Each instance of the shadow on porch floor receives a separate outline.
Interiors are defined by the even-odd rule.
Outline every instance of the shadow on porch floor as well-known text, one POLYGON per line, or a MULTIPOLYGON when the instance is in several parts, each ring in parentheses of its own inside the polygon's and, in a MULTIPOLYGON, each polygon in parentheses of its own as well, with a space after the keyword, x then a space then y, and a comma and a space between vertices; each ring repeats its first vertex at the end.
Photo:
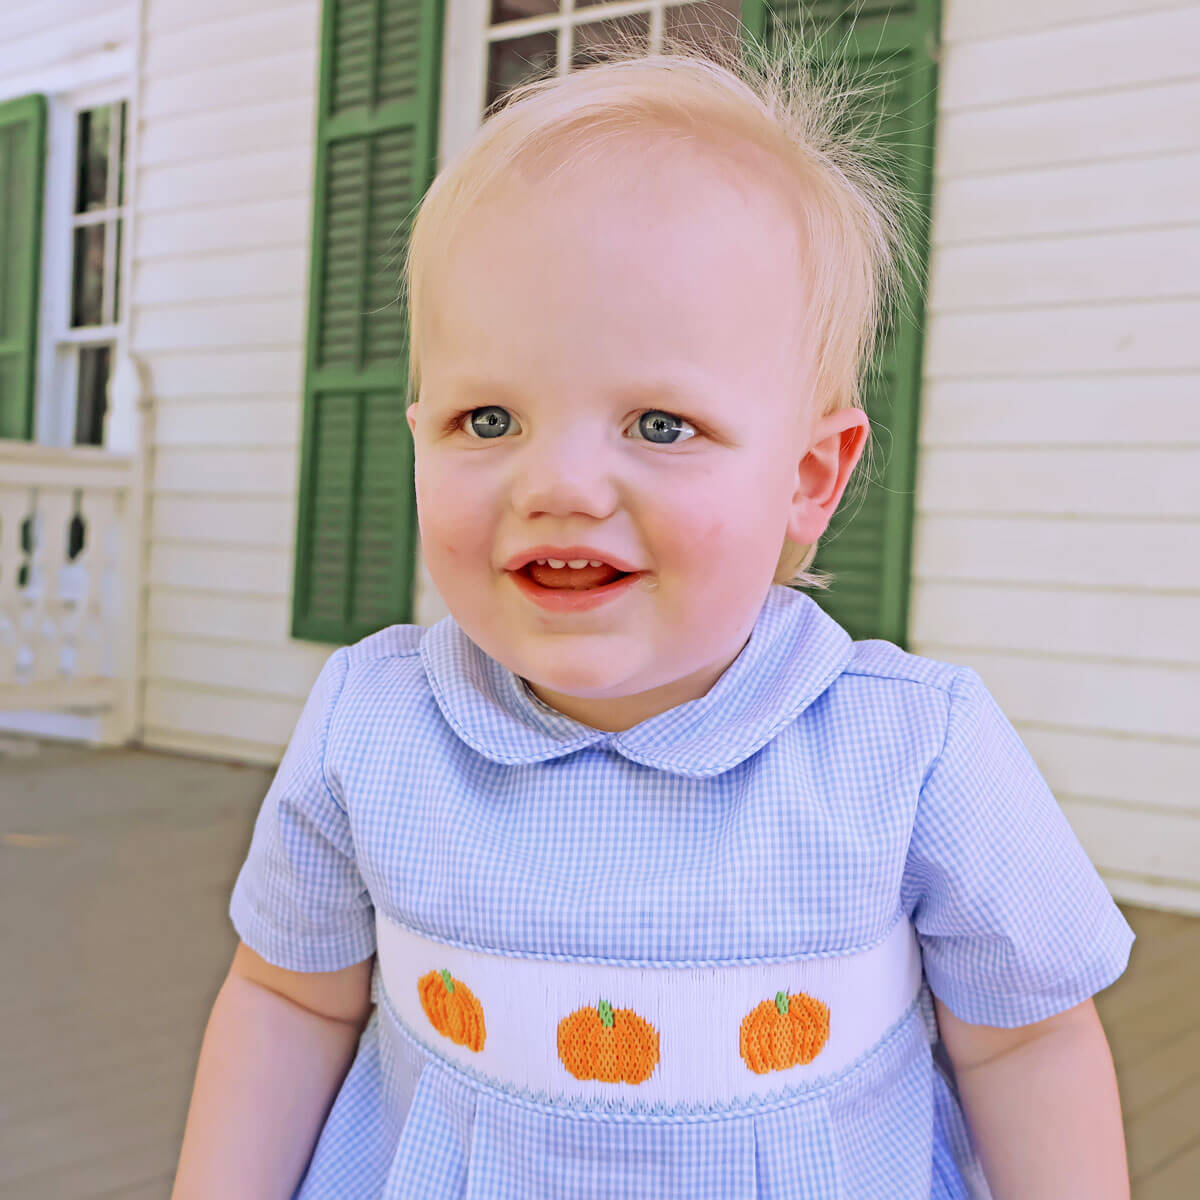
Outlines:
MULTIPOLYGON (((0 750, 0 1017, 7 1035, 0 1050, 0 1194, 13 1200, 165 1200, 169 1195, 204 1025, 237 943, 226 906, 272 771, 142 750, 99 750, 57 743, 2 739, 0 750)), ((1138 937, 1126 975, 1097 998, 1118 1071, 1135 1200, 1194 1200, 1200 1189, 1200 919, 1121 905, 1138 937)))

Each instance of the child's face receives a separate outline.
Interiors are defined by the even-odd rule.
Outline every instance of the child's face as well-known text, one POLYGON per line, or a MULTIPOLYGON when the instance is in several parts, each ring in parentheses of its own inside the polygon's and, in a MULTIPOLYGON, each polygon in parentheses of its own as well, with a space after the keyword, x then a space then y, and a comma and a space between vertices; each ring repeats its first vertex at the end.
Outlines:
POLYGON ((515 177, 467 219, 441 264, 424 353, 421 399, 407 410, 416 448, 416 485, 423 555, 432 579, 459 626, 483 650, 518 674, 544 702, 596 728, 621 729, 704 694, 744 648, 771 583, 785 536, 811 544, 828 524, 866 439, 867 417, 857 408, 816 417, 794 234, 783 209, 758 190, 746 197, 715 180, 713 168, 697 161, 622 187, 599 169, 589 179, 528 185, 515 177), (587 611, 547 611, 525 593, 505 565, 521 552, 543 545, 588 545, 637 567, 642 579, 587 611), (469 386, 468 379, 497 380, 504 391, 469 386), (679 395, 651 390, 654 380, 680 387, 679 395))

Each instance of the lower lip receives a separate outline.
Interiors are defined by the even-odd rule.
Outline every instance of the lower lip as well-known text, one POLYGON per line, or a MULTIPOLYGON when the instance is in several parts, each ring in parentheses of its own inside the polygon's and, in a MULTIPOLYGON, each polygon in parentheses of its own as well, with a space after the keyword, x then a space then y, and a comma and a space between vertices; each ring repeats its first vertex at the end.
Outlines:
POLYGON ((554 612, 582 612, 597 608, 627 593, 643 572, 632 573, 613 583, 590 589, 580 590, 543 588, 522 571, 508 572, 518 589, 536 604, 546 610, 554 612))

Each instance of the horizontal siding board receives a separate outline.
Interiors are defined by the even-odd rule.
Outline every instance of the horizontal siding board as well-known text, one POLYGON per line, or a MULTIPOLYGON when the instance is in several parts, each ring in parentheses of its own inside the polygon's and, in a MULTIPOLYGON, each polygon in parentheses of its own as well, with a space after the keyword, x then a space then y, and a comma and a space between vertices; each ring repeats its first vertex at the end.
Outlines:
POLYGON ((943 37, 947 42, 981 38, 990 38, 1005 34, 1077 25, 1108 19, 1119 19, 1138 14, 1153 14, 1161 10, 1186 7, 1195 0, 1055 0, 1051 5, 1042 0, 943 0, 943 37))
MULTIPOLYGON (((939 106, 950 112, 968 105, 1012 104, 1027 98, 1095 91, 1098 86, 1115 89, 1196 75, 1196 48, 1200 43, 1200 9, 1192 5, 1178 8, 1160 8, 1107 19, 996 36, 959 45, 943 59, 939 80, 939 106)), ((1052 12, 1060 5, 1044 6, 1052 12)))
POLYGON ((250 731, 255 735, 254 741, 281 748, 286 745, 296 724, 301 708, 294 700, 226 690, 210 690, 150 681, 146 684, 144 718, 147 726, 199 737, 243 740, 250 731))
POLYGON ((289 147, 273 150, 255 150, 219 158, 207 158, 197 162, 152 166, 141 169, 139 177, 139 210, 146 213, 189 210, 194 208, 281 198, 305 193, 311 186, 313 155, 310 147, 289 147))
POLYGON ((931 654, 977 670, 1014 726, 1024 722, 1097 732, 1174 738, 1200 742, 1200 707, 1195 704, 1200 675, 1198 668, 1016 655, 1012 652, 958 648, 951 659, 944 646, 934 642, 931 654))
POLYGON ((212 547, 190 543, 151 542, 148 547, 147 581, 151 586, 162 585, 177 588, 190 588, 271 598, 286 598, 290 597, 292 559, 290 546, 269 549, 260 547, 244 548, 225 546, 212 547))
POLYGON ((1194 878, 1200 857, 1200 821, 1191 815, 1115 808, 1060 796, 1060 805, 1092 861, 1101 869, 1116 869, 1154 876, 1167 880, 1194 878))
POLYGON ((941 312, 927 332, 924 372, 928 379, 942 376, 1116 370, 1200 370, 1200 300, 1168 300, 1161 302, 1080 307, 1007 310, 984 313, 941 312))
POLYGON ((227 400, 208 400, 192 401, 177 399, 160 405, 156 411, 155 438, 157 446, 168 448, 196 447, 293 448, 298 447, 300 412, 300 397, 277 398, 259 395, 249 395, 227 400))
POLYGON ((15 76, 25 75, 123 47, 131 46, 134 40, 136 9, 134 3, 125 3, 94 6, 84 12, 77 12, 65 22, 46 21, 39 27, 30 28, 22 37, 14 35, 5 14, 3 35, 0 39, 0 80, 15 76))
POLYGON ((975 173, 1060 165, 1151 154, 1191 151, 1200 146, 1200 79, 1194 79, 1111 93, 1100 92, 1083 96, 947 114, 939 123, 938 136, 944 179, 975 173))
POLYGON ((15 42, 19 38, 52 28, 80 23, 95 15, 101 2, 110 10, 132 9, 133 5, 126 0, 98 0, 38 0, 32 4, 27 0, 6 0, 4 12, 4 31, 7 38, 15 42))
POLYGON ((159 491, 153 495, 147 520, 148 536, 154 540, 247 546, 279 546, 288 545, 295 523, 295 507, 293 498, 265 498, 240 496, 236 499, 223 499, 207 495, 176 495, 159 491))
POLYGON ((1200 592, 1200 520, 1179 521, 1161 520, 1123 521, 1086 518, 1023 518, 924 511, 919 495, 913 577, 915 581, 946 579, 999 583, 1055 584, 1141 588, 1146 590, 1187 589, 1200 592))
MULTIPOLYGON (((939 178, 935 184, 933 242, 938 246, 964 242, 1009 240, 1046 235, 1081 235, 1099 231, 1152 228, 1172 224, 1195 224, 1195 190, 1180 186, 1180 181, 1200 179, 1200 153, 1192 153, 979 176, 939 178)), ((939 169, 953 170, 953 165, 941 160, 939 169)))
POLYGON ((291 147, 311 147, 314 116, 312 98, 290 99, 243 106, 237 109, 203 110, 159 118, 145 128, 139 148, 139 160, 142 168, 174 163, 199 163, 209 159, 291 147))
POLYGON ((305 314, 303 296, 299 294, 280 300, 209 302, 148 308, 141 311, 133 326, 131 343, 133 351, 140 354, 163 350, 238 349, 259 346, 297 347, 298 353, 303 339, 305 314))
POLYGON ((145 43, 145 73, 151 76, 166 76, 193 70, 198 62, 212 69, 242 63, 256 67, 258 60, 282 53, 309 53, 316 40, 316 23, 319 19, 319 5, 308 2, 269 6, 258 0, 255 11, 246 12, 245 6, 221 20, 182 28, 151 27, 145 43))
POLYGON ((147 77, 142 94, 143 116, 148 120, 173 114, 193 112, 200 108, 238 108, 242 105, 282 101, 296 98, 298 80, 311 79, 316 70, 317 58, 315 45, 309 49, 262 56, 251 62, 212 68, 206 66, 186 73, 147 77))
MULTIPOLYGON (((246 0, 205 0, 204 4, 198 5, 192 0, 154 0, 148 6, 146 23, 148 30, 154 33, 187 29, 200 32, 209 27, 226 27, 246 13, 246 0)), ((278 8, 293 13, 296 19, 306 21, 315 45, 317 32, 316 23, 320 0, 258 0, 258 8, 278 8)))
POLYGON ((1130 661, 1151 660, 1193 665, 1200 671, 1200 641, 1194 635, 1200 598, 1197 594, 987 586, 947 581, 927 581, 913 589, 910 634, 925 645, 941 641, 951 629, 955 645, 1051 656, 1101 656, 1130 661))
POLYGON ((224 204, 177 213, 150 213, 140 217, 135 229, 135 257, 140 260, 158 257, 240 250, 256 251, 266 248, 304 246, 311 216, 311 195, 298 195, 231 205, 224 204))
POLYGON ((921 441, 923 449, 947 445, 1024 443, 1032 446, 1057 444, 1200 443, 1200 405, 1197 401, 1197 377, 1193 374, 1111 373, 1103 376, 968 380, 926 380, 922 394, 921 441))
POLYGON ((147 638, 145 670, 147 681, 192 685, 273 695, 294 700, 302 704, 329 653, 329 647, 308 643, 271 647, 230 643, 224 639, 152 635, 147 638))
POLYGON ((146 630, 148 634, 221 638, 234 642, 245 642, 279 646, 287 646, 289 609, 286 599, 241 595, 191 589, 183 590, 159 585, 148 589, 146 630))
POLYGON ((305 288, 308 263, 307 252, 301 245, 266 250, 146 260, 138 266, 137 293, 143 309, 163 304, 226 300, 276 300, 294 296, 305 288))
POLYGON ((250 393, 271 396, 298 394, 302 387, 303 371, 302 356, 289 349, 253 349, 225 352, 219 355, 190 352, 155 357, 153 367, 153 389, 156 400, 160 403, 174 398, 195 399, 202 397, 235 397, 250 393))
MULTIPOLYGON (((276 767, 280 761, 286 745, 255 742, 233 737, 190 733, 150 725, 143 728, 141 744, 150 749, 219 759, 231 762, 276 767)), ((160 1200, 162 1190, 156 1185, 153 1190, 147 1191, 144 1197, 139 1193, 127 1196, 123 1200, 160 1200)), ((161 1178, 171 1178, 165 1172, 161 1178)))
POLYGON ((931 271, 929 312, 939 314, 958 310, 1111 301, 1156 300, 1200 294, 1200 226, 1157 230, 1136 230, 1062 239, 943 247, 936 256, 931 271))
POLYGON ((293 450, 270 448, 229 448, 214 452, 204 449, 181 449, 160 447, 155 450, 150 484, 155 492, 167 493, 180 492, 212 495, 227 494, 292 497, 295 493, 298 464, 293 450))
POLYGON ((1148 805, 1177 807, 1200 819, 1200 795, 1194 783, 1200 776, 1200 742, 1175 741, 1159 738, 1123 738, 1110 734, 1026 725, 1021 729, 1021 737, 1054 791, 1069 787, 1078 794, 1121 803, 1144 802, 1148 805))
POLYGON ((1055 448, 1035 449, 992 447, 925 448, 918 470, 920 504, 927 509, 945 512, 964 509, 978 513, 991 512, 998 515, 1087 513, 1092 519, 1106 515, 1121 517, 1200 517, 1200 444, 1189 448, 1055 448))

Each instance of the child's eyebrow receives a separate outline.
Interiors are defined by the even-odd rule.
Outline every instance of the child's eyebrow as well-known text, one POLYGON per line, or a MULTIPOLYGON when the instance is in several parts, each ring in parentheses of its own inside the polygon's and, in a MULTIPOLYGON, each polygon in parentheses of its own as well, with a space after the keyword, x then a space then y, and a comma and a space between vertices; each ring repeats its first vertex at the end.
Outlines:
MULTIPOLYGON (((625 400, 663 400, 670 404, 694 405, 699 402, 713 405, 716 410, 715 397, 710 396, 707 389, 687 380, 665 377, 619 386, 612 391, 614 398, 625 400)), ((520 394, 519 389, 497 378, 459 374, 450 377, 448 382, 451 391, 498 398, 514 398, 520 394)))

